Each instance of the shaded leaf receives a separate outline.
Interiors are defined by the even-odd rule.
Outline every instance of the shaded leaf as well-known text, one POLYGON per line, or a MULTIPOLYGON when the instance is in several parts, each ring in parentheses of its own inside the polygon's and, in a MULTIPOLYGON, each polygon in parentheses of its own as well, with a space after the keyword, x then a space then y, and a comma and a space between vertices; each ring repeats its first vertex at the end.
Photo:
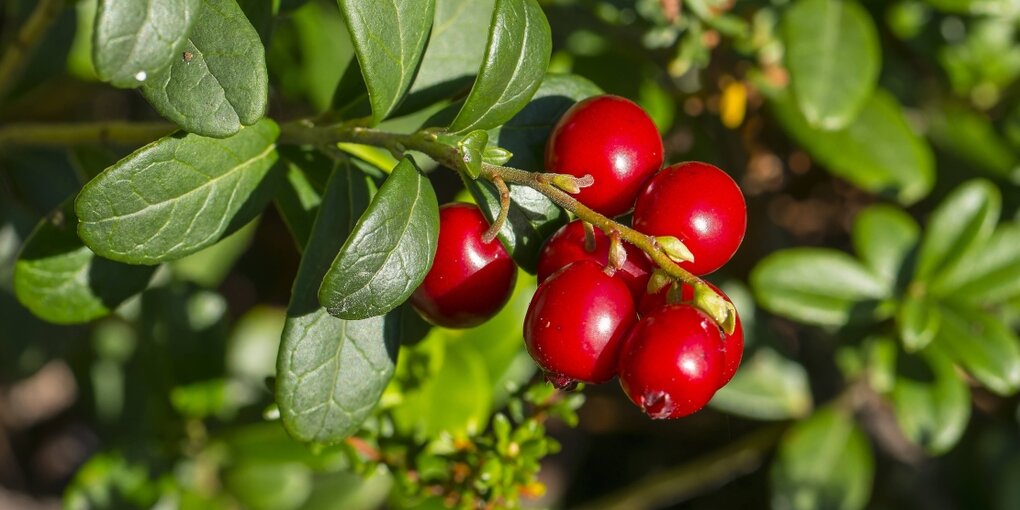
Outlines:
POLYGON ((280 130, 268 118, 225 140, 180 133, 165 137, 134 152, 103 172, 83 187, 76 200, 76 209, 79 219, 78 234, 94 252, 109 259, 138 264, 151 264, 180 258, 212 244, 251 220, 269 201, 275 173, 269 172, 277 158, 274 142, 280 130))
POLYGON ((466 132, 478 129, 489 129, 502 124, 511 118, 527 104, 538 88, 549 62, 552 44, 550 27, 544 13, 536 0, 496 0, 484 59, 475 82, 459 113, 450 126, 452 132, 466 132))
POLYGON ((70 201, 48 217, 41 220, 33 232, 26 240, 14 268, 14 291, 19 301, 35 315, 50 322, 65 324, 83 323, 109 314, 125 300, 145 289, 156 267, 134 266, 116 262, 98 256, 82 244, 75 231, 77 219, 70 201))
POLYGON ((900 361, 900 365, 890 397, 898 424, 905 435, 933 455, 945 453, 959 441, 969 421, 971 403, 970 392, 964 380, 958 374, 951 360, 936 349, 926 349, 915 358, 905 355, 909 359, 900 361))
POLYGON ((1020 160, 1011 148, 997 133, 989 117, 958 104, 946 102, 926 111, 929 124, 929 136, 938 147, 951 152, 992 176, 1005 179, 1015 184, 1020 184, 1020 160))
POLYGON ((370 99, 374 123, 379 123, 389 115, 404 96, 410 86, 422 56, 435 13, 435 0, 339 0, 339 4, 349 29, 370 99))
POLYGON ((842 326, 851 321, 873 318, 874 303, 889 296, 890 287, 857 261, 844 253, 829 249, 807 248, 794 248, 770 254, 756 266, 751 275, 751 284, 758 302, 765 308, 775 313, 803 322, 822 325, 842 326))
POLYGON ((905 349, 911 352, 919 351, 928 345, 935 337, 939 330, 941 323, 941 314, 937 306, 929 300, 908 296, 902 302, 896 316, 896 320, 901 340, 905 349))
POLYGON ((1001 225, 979 249, 973 251, 962 261, 940 275, 932 285, 933 292, 956 299, 968 300, 980 303, 997 303, 1020 296, 1020 237, 1020 224, 1010 223, 1001 225))
POLYGON ((881 58, 877 31, 868 13, 856 2, 848 0, 798 0, 783 15, 783 37, 786 49, 785 61, 798 107, 810 125, 830 130, 843 128, 854 119, 875 89, 881 58))
POLYGON ((147 78, 165 69, 175 59, 180 58, 190 30, 198 15, 203 0, 140 0, 128 2, 113 0, 100 0, 96 13, 92 46, 93 60, 96 72, 101 79, 121 88, 134 88, 143 84, 147 78))
POLYGON ((173 59, 169 67, 148 77, 142 88, 143 95, 161 115, 189 132, 214 137, 225 137, 237 133, 241 127, 254 124, 265 115, 268 101, 268 77, 264 50, 259 35, 248 21, 240 7, 234 0, 201 0, 201 7, 180 54, 173 59))
POLYGON ((948 305, 941 308, 942 320, 938 335, 931 346, 943 351, 959 364, 991 391, 1001 395, 1010 395, 1020 389, 1020 341, 1014 332, 998 319, 984 312, 958 305, 948 305))
POLYGON ((855 250, 861 260, 876 274, 882 277, 887 284, 893 285, 910 277, 909 268, 905 267, 917 246, 920 235, 919 225, 909 215, 900 209, 889 205, 873 205, 859 212, 855 218, 851 233, 855 250))
POLYGON ((207 288, 216 288, 224 281, 237 261, 247 250, 251 243, 259 223, 256 219, 214 244, 197 252, 170 263, 170 268, 177 278, 193 282, 207 288))
POLYGON ((999 217, 1001 209, 1001 196, 997 188, 986 180, 972 180, 958 187, 938 205, 930 217, 920 248, 915 278, 922 280, 936 280, 942 272, 959 262, 969 265, 969 261, 965 262, 962 257, 972 249, 980 249, 992 234, 999 217))
POLYGON ((281 163, 286 165, 285 178, 286 182, 277 192, 274 202, 293 237, 299 250, 302 252, 311 234, 312 226, 316 216, 326 182, 337 164, 334 160, 313 149, 301 149, 293 147, 283 147, 278 150, 282 156, 281 163))
POLYGON ((743 360, 739 369, 729 383, 718 391, 709 403, 711 407, 721 411, 759 420, 780 420, 803 417, 811 411, 812 399, 806 370, 799 364, 782 356, 770 348, 761 348, 747 359, 743 360))
POLYGON ((319 300, 333 316, 349 319, 362 319, 384 314, 404 302, 421 282, 431 266, 435 255, 439 227, 437 199, 429 181, 418 169, 411 159, 405 158, 395 167, 355 226, 324 278, 319 293, 319 300))

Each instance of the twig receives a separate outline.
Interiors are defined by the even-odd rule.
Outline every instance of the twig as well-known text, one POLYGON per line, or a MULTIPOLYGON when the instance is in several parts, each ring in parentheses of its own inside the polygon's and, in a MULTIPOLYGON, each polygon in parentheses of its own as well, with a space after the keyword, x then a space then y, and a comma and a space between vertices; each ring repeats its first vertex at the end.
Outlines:
POLYGON ((63 147, 76 145, 93 144, 142 145, 174 131, 176 127, 171 124, 162 122, 138 123, 123 121, 111 121, 107 122, 99 122, 64 124, 26 123, 0 126, 0 146, 63 147))
POLYGON ((64 7, 64 0, 39 0, 36 7, 0 59, 0 100, 5 97, 16 82, 24 67, 28 57, 39 43, 42 37, 64 7))
POLYGON ((503 179, 497 176, 491 180, 499 192, 500 208, 498 215, 492 223, 487 231, 483 234, 482 238, 485 243, 488 243, 495 239, 499 232, 503 227, 506 221, 509 212, 510 202, 510 193, 508 188, 503 179))

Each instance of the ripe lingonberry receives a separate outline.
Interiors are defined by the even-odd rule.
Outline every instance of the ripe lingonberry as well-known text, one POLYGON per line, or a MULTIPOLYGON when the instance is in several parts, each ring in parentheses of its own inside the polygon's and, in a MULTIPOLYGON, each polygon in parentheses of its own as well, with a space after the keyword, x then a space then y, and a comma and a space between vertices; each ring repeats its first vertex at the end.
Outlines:
MULTIPOLYGON (((561 228, 547 240, 540 253, 537 269, 537 277, 540 284, 552 274, 573 262, 587 259, 592 260, 605 267, 609 262, 610 238, 600 229, 594 229, 594 250, 590 251, 586 250, 586 242, 583 224, 580 220, 574 220, 561 228)), ((628 285, 633 296, 637 299, 644 294, 651 270, 650 262, 644 252, 628 243, 623 243, 627 256, 625 263, 614 275, 628 285)))
POLYGON ((621 385, 629 398, 649 416, 655 419, 677 418, 689 415, 703 408, 722 384, 724 365, 723 342, 720 329, 707 315, 691 305, 665 305, 639 321, 630 332, 621 350, 619 372, 621 385))
POLYGON ((440 207, 439 233, 434 264, 410 299, 415 309, 431 323, 450 328, 468 328, 484 322, 497 313, 506 303, 512 292, 517 273, 515 264, 501 243, 497 239, 487 243, 481 239, 489 225, 476 205, 462 203, 451 203, 440 207))
MULTIPOLYGON (((727 335, 723 333, 723 344, 722 348, 724 357, 721 386, 729 382, 739 367, 744 349, 744 334, 739 314, 735 318, 735 327, 733 333, 727 335)), ((640 315, 644 317, 667 305, 667 298, 669 286, 654 294, 644 294, 640 299, 638 309, 640 315)), ((681 302, 688 303, 692 301, 694 297, 693 287, 684 283, 681 289, 681 302)), ((729 297, 712 283, 704 282, 727 301, 732 302, 729 297)))
POLYGON ((688 162, 669 166, 652 177, 637 199, 633 216, 633 227, 646 234, 658 236, 673 236, 682 241, 694 255, 694 262, 684 262, 679 265, 696 275, 705 275, 718 269, 732 257, 744 237, 747 218, 745 201, 739 188, 730 176, 715 166, 698 162, 688 162))
POLYGON ((574 195, 580 202, 609 217, 619 215, 631 209, 644 181, 662 166, 663 160, 663 146, 657 128, 642 108, 625 98, 609 95, 600 95, 578 102, 565 113, 556 125, 547 144, 545 157, 546 171, 582 177, 589 173, 594 179, 594 184, 574 195))
POLYGON ((572 381, 599 383, 612 378, 616 373, 620 346, 627 332, 636 320, 633 298, 626 284, 621 280, 607 275, 601 265, 591 260, 585 259, 573 263, 555 273, 539 286, 530 304, 524 323, 524 337, 528 352, 536 362, 548 375, 549 380, 560 386, 566 386, 572 381))

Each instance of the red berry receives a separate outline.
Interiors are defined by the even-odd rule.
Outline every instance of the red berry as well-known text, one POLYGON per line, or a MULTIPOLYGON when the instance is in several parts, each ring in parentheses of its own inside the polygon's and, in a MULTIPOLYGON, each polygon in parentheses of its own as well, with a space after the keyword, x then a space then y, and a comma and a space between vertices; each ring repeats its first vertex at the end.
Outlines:
MULTIPOLYGON (((600 229, 594 229, 595 249, 589 252, 585 247, 585 237, 583 225, 580 220, 575 220, 562 227, 547 240, 540 253, 537 269, 537 275, 539 283, 543 282, 552 274, 573 262, 581 260, 592 260, 603 266, 608 265, 610 238, 600 229)), ((623 242, 628 257, 622 268, 614 274, 628 285, 635 300, 644 294, 651 270, 651 264, 644 252, 629 243, 623 242)))
POLYGON ((657 128, 642 108, 625 98, 609 95, 602 95, 589 98, 575 104, 561 118, 554 129, 546 147, 545 163, 547 172, 563 173, 581 177, 590 174, 594 179, 594 184, 574 195, 581 203, 611 218, 631 210, 642 185, 663 163, 663 146, 657 128))
POLYGON ((681 262, 680 266, 697 275, 704 275, 715 271, 731 258, 743 239, 747 221, 745 201, 739 188, 730 176, 715 166, 698 162, 688 162, 669 166, 656 174, 637 198, 633 218, 634 228, 644 233, 657 236, 673 236, 684 242, 694 255, 694 262, 681 262))
POLYGON ((653 419, 677 418, 689 415, 703 408, 721 385, 724 363, 720 329, 706 314, 689 305, 668 305, 656 311, 638 322, 627 337, 621 352, 619 371, 621 385, 628 397, 653 419))
MULTIPOLYGON (((727 384, 739 368, 744 348, 744 334, 739 314, 736 315, 734 333, 727 335, 723 332, 723 341, 724 365, 721 386, 727 384)), ((641 297, 638 308, 640 316, 644 317, 667 305, 667 297, 669 286, 654 294, 645 294, 641 297)), ((693 300, 693 286, 683 284, 681 291, 681 301, 687 303, 693 300)), ((732 303, 728 296, 712 283, 704 282, 725 299, 732 303)))
POLYGON ((476 205, 462 203, 451 203, 440 207, 440 227, 434 264, 410 299, 415 309, 431 323, 448 328, 467 328, 483 323, 494 315, 506 304, 513 290, 517 272, 514 262, 498 239, 485 244, 481 237, 489 225, 476 205))
POLYGON ((590 260, 580 260, 555 273, 539 286, 530 304, 524 323, 524 336, 528 352, 540 367, 549 374, 550 380, 565 386, 571 380, 589 383, 600 383, 612 378, 616 372, 620 345, 636 318, 633 299, 627 286, 622 280, 607 275, 602 265, 590 260))

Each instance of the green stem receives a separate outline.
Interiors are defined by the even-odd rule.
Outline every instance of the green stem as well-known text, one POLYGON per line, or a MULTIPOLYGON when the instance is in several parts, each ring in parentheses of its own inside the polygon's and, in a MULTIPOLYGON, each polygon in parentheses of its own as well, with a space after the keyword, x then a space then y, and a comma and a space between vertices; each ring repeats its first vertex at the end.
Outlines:
POLYGON ((172 124, 160 122, 146 123, 138 123, 122 121, 109 121, 68 124, 55 124, 33 123, 12 124, 0 127, 0 147, 10 146, 33 147, 63 147, 86 144, 143 145, 174 131, 176 127, 172 124))
POLYGON ((64 7, 64 0, 39 0, 36 7, 0 59, 0 100, 8 94, 20 75, 30 54, 41 41, 42 37, 64 7))

